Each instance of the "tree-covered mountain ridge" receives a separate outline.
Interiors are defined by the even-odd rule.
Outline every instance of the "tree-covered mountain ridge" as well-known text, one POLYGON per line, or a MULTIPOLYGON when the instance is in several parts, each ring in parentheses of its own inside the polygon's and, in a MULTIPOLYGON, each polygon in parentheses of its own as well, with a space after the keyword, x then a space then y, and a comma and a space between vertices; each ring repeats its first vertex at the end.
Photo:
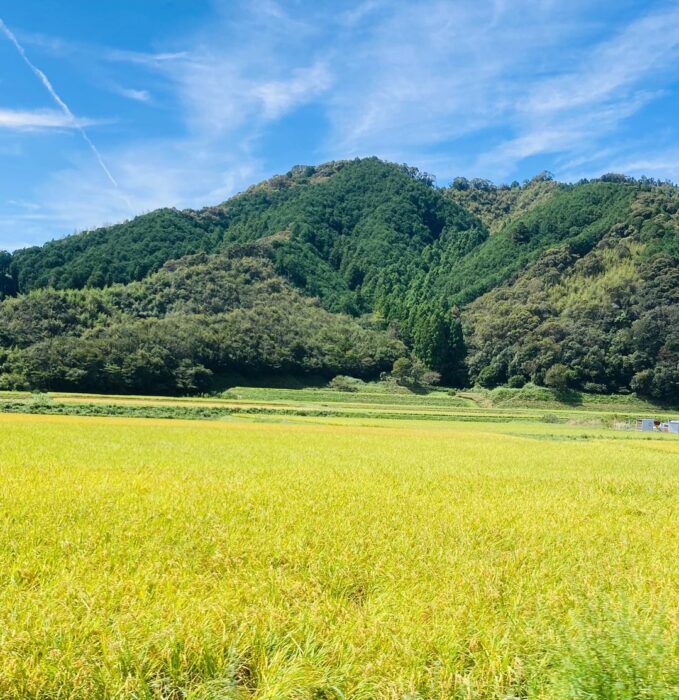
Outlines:
POLYGON ((679 188, 669 183, 611 175, 574 184, 556 182, 545 173, 521 184, 496 186, 486 180, 456 178, 450 187, 436 187, 432 177, 413 168, 369 158, 299 167, 254 186, 220 205, 198 210, 161 209, 117 225, 79 234, 0 256, 0 386, 177 392, 209 387, 215 377, 234 370, 246 376, 271 372, 376 377, 400 357, 415 357, 440 374, 443 383, 456 386, 534 383, 599 392, 632 391, 668 402, 679 399, 679 188), (195 343, 196 347, 175 347, 179 338, 195 343), (117 359, 106 364, 106 346, 117 359), (341 342, 342 333, 353 338, 353 345, 341 342), (229 305, 211 303, 228 295, 229 305))

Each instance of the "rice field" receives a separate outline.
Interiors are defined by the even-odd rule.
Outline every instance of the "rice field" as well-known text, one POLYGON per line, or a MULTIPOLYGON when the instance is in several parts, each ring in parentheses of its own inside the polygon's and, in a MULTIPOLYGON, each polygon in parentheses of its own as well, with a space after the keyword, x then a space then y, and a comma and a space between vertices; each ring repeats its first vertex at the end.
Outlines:
POLYGON ((679 440, 576 426, 523 423, 280 417, 196 421, 0 414, 0 698, 327 699, 558 698, 679 699, 679 440))

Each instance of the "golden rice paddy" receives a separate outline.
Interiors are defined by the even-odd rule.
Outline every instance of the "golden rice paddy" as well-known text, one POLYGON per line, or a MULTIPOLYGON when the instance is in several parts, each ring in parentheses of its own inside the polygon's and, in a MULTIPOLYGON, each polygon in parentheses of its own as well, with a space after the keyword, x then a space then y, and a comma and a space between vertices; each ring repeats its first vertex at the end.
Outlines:
POLYGON ((300 421, 296 423, 214 422, 0 415, 0 698, 329 698, 679 698, 679 440, 637 438, 608 431, 594 437, 564 426, 518 426, 513 433, 504 425, 383 421, 300 421))

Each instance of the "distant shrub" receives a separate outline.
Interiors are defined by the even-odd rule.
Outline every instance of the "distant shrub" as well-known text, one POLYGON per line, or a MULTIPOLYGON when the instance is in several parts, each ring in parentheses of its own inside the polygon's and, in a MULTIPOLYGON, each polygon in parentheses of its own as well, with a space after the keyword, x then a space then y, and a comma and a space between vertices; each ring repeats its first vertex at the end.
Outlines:
POLYGON ((511 388, 522 388, 526 383, 526 378, 522 375, 513 375, 508 378, 507 385, 511 388))
POLYGON ((391 376, 399 385, 410 388, 422 388, 431 386, 440 382, 440 374, 428 368, 418 358, 412 359, 405 357, 401 357, 396 360, 393 365, 391 376))
POLYGON ((520 391, 521 398, 525 400, 538 401, 550 401, 554 400, 553 392, 546 388, 538 386, 531 382, 529 382, 524 385, 520 391))
POLYGON ((606 385, 598 383, 592 382, 588 382, 584 384, 583 388, 586 392, 593 393, 603 394, 607 393, 608 389, 606 385))
POLYGON ((532 403, 533 402, 552 402, 555 400, 554 391, 544 387, 537 386, 531 382, 527 382, 519 388, 511 388, 507 386, 500 386, 493 389, 488 393, 493 403, 500 403, 511 400, 515 401, 532 403))
POLYGON ((328 383, 328 387, 331 389, 343 392, 358 392, 361 385, 365 384, 359 379, 342 375, 337 375, 328 383))
POLYGON ((28 402, 29 406, 33 408, 41 407, 46 406, 50 406, 55 403, 48 393, 38 392, 33 392, 28 402))
POLYGON ((519 221, 515 226, 512 232, 512 240, 517 243, 525 243, 529 241, 532 234, 531 230, 523 221, 519 221))
POLYGON ((650 394, 652 389, 653 381, 653 370, 647 369, 636 373, 633 377, 630 383, 630 386, 633 391, 642 394, 650 394))
POLYGON ((550 424, 556 424, 561 422, 560 418, 556 415, 554 414, 546 414, 541 418, 542 422, 550 424))
POLYGON ((19 391, 28 389, 29 387, 25 377, 20 372, 9 372, 0 374, 0 390, 9 391, 19 391))
POLYGON ((502 383, 503 377, 503 371, 500 366, 491 364, 486 366, 479 372, 477 380, 479 385, 485 388, 492 388, 497 386, 502 383))
POLYGON ((516 391, 516 390, 501 386, 491 390, 489 394, 493 402, 496 403, 503 402, 514 398, 520 396, 520 392, 516 391))

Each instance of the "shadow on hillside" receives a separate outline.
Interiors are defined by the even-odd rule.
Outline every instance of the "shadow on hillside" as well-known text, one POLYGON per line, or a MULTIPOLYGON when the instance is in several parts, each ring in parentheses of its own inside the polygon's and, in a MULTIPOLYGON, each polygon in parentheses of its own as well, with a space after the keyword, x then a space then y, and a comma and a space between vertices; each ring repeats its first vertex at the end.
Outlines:
POLYGON ((243 386, 260 388, 293 389, 324 388, 328 383, 328 378, 321 375, 266 374, 262 373, 254 374, 243 374, 236 372, 229 372, 214 377, 210 390, 211 393, 218 393, 237 386, 243 386))

